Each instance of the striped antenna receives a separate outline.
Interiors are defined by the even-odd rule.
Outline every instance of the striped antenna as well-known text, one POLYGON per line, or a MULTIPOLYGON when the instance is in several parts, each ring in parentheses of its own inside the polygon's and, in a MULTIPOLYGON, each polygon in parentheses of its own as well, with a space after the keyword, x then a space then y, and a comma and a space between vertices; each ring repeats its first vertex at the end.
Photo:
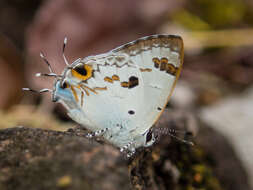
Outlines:
POLYGON ((40 56, 48 66, 48 68, 51 74, 52 73, 53 73, 52 67, 51 66, 47 59, 45 57, 43 53, 41 52, 40 51, 40 56))
POLYGON ((39 77, 43 76, 52 77, 63 77, 60 75, 58 75, 54 73, 50 64, 48 60, 47 60, 42 52, 40 52, 40 56, 47 65, 50 73, 45 73, 47 74, 42 73, 38 73, 34 76, 39 77))
POLYGON ((62 75, 58 75, 54 73, 36 73, 35 76, 38 77, 44 76, 49 77, 60 77, 61 79, 62 75))
POLYGON ((65 53, 65 49, 67 42, 67 37, 65 37, 64 40, 62 52, 63 58, 66 65, 69 66, 69 64, 65 56, 64 51, 65 53))
POLYGON ((40 93, 51 92, 52 94, 52 90, 50 89, 45 88, 38 91, 28 88, 22 88, 23 91, 28 91, 36 93, 40 93))

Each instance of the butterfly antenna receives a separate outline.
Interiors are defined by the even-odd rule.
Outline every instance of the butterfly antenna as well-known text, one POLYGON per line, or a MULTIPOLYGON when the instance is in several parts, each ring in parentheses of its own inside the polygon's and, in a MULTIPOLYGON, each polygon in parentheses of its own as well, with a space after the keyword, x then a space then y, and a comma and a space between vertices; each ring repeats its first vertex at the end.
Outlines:
POLYGON ((62 75, 58 75, 54 73, 36 73, 35 76, 38 77, 44 76, 49 77, 62 77, 62 75))
POLYGON ((52 67, 51 66, 47 59, 45 57, 43 53, 41 52, 40 51, 40 56, 48 66, 48 68, 51 74, 52 73, 53 73, 52 67))
POLYGON ((65 37, 64 40, 62 52, 63 58, 66 65, 69 66, 69 64, 65 56, 64 51, 65 53, 65 49, 67 42, 67 37, 65 37))
POLYGON ((38 91, 28 88, 22 88, 23 91, 28 91, 36 93, 40 93, 51 92, 52 94, 52 90, 50 89, 45 88, 38 91))
POLYGON ((157 136, 161 136, 161 134, 166 134, 178 140, 179 141, 180 141, 189 145, 194 146, 194 143, 190 141, 188 141, 184 139, 182 139, 175 135, 175 134, 179 134, 179 133, 187 135, 191 134, 193 133, 178 130, 165 128, 158 128, 153 130, 159 135, 157 136))
POLYGON ((34 76, 39 77, 43 76, 52 77, 61 77, 61 75, 58 75, 54 73, 51 66, 49 62, 46 58, 42 52, 40 52, 40 56, 47 65, 50 73, 46 74, 48 73, 44 74, 45 73, 36 73, 36 75, 34 76))

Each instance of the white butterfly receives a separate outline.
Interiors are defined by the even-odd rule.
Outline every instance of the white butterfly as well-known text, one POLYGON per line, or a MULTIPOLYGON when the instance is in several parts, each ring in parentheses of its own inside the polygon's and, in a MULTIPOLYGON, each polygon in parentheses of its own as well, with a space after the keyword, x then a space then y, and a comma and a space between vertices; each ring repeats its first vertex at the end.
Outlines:
MULTIPOLYGON (((136 148, 144 146, 145 147, 152 145, 156 139, 151 128, 159 118, 165 107, 171 95, 181 71, 183 60, 183 42, 181 37, 172 35, 153 35, 138 39, 134 41, 121 46, 106 53, 94 56, 90 56, 83 59, 78 59, 69 65, 63 53, 63 57, 67 66, 61 75, 57 75, 53 73, 51 67, 42 54, 40 54, 49 66, 50 73, 37 75, 55 76, 56 78, 52 92, 52 100, 63 104, 67 110, 70 117, 75 121, 91 131, 90 136, 101 136, 112 144, 120 148, 121 151, 127 151, 130 155, 134 153, 136 148)), ((40 92, 48 91, 48 89, 42 89, 40 92)), ((64 49, 67 42, 65 38, 64 43, 64 49)), ((27 88, 23 90, 31 90, 27 88)))

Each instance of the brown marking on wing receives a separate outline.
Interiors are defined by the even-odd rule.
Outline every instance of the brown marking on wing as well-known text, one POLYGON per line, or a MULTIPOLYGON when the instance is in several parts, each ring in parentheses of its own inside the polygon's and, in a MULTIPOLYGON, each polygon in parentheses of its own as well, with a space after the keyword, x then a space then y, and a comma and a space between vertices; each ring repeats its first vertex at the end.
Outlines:
POLYGON ((168 63, 168 59, 165 57, 160 58, 162 59, 157 58, 153 58, 152 60, 154 63, 154 65, 157 69, 158 67, 160 71, 167 71, 165 72, 174 76, 176 76, 177 72, 178 72, 178 68, 173 65, 172 63, 168 63))
POLYGON ((89 90, 96 94, 97 94, 97 92, 91 88, 83 84, 80 84, 80 87, 83 89, 87 88, 89 90))
POLYGON ((83 99, 84 95, 83 91, 81 91, 81 107, 83 107, 83 99))
POLYGON ((175 76, 178 71, 178 67, 177 69, 173 64, 169 64, 168 62, 166 72, 170 74, 175 76))
POLYGON ((127 88, 131 89, 129 88, 133 88, 139 85, 139 81, 137 77, 133 76, 130 77, 128 82, 124 81, 125 82, 121 82, 121 87, 127 88))
POLYGON ((113 75, 112 78, 112 80, 117 81, 121 80, 120 79, 118 75, 113 75))
POLYGON ((143 72, 151 72, 153 70, 149 68, 140 68, 140 71, 143 72))
POLYGON ((155 63, 154 64, 155 68, 159 68, 159 66, 161 63, 160 59, 156 57, 151 60, 155 63))
POLYGON ((166 65, 168 65, 164 62, 161 62, 160 67, 160 71, 165 71, 166 69, 166 65))
POLYGON ((113 79, 109 77, 105 77, 104 80, 105 81, 111 83, 113 83, 113 79))
POLYGON ((128 88, 129 87, 129 83, 127 82, 121 82, 121 87, 128 88))
POLYGON ((96 88, 92 88, 95 90, 107 90, 107 87, 94 87, 96 88))
POLYGON ((168 63, 168 59, 166 57, 162 57, 161 60, 162 63, 166 63, 167 64, 168 63))
POLYGON ((160 67, 160 71, 165 71, 166 69, 166 67, 168 63, 168 59, 164 57, 163 58, 162 57, 160 61, 161 61, 160 67))
POLYGON ((105 87, 97 87, 91 88, 83 84, 80 84, 79 87, 85 92, 88 97, 90 94, 88 91, 88 90, 96 94, 97 94, 99 93, 95 91, 98 90, 107 90, 107 89, 106 85, 105 87))

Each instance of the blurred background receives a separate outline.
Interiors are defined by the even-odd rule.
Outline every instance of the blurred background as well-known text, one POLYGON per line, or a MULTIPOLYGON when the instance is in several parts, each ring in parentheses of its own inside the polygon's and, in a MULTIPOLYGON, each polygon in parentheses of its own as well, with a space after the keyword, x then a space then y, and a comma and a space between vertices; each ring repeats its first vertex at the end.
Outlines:
POLYGON ((47 72, 47 68, 39 56, 40 50, 44 53, 56 73, 61 73, 65 65, 62 58, 62 48, 64 36, 68 36, 68 42, 65 53, 70 63, 78 58, 105 52, 120 45, 143 36, 160 33, 181 35, 184 41, 185 47, 185 58, 183 70, 170 103, 172 107, 197 114, 199 119, 226 137, 233 147, 247 173, 249 182, 253 188, 253 82, 253 0, 247 0, 146 0, 91 0, 56 0, 52 1, 46 0, 0 0, 0 78, 1 82, 0 91, 0 128, 7 128, 21 125, 60 130, 65 130, 73 125, 65 115, 61 107, 51 102, 50 94, 40 95, 22 91, 21 87, 29 87, 33 89, 52 88, 54 82, 49 78, 36 78, 34 73, 47 72))

